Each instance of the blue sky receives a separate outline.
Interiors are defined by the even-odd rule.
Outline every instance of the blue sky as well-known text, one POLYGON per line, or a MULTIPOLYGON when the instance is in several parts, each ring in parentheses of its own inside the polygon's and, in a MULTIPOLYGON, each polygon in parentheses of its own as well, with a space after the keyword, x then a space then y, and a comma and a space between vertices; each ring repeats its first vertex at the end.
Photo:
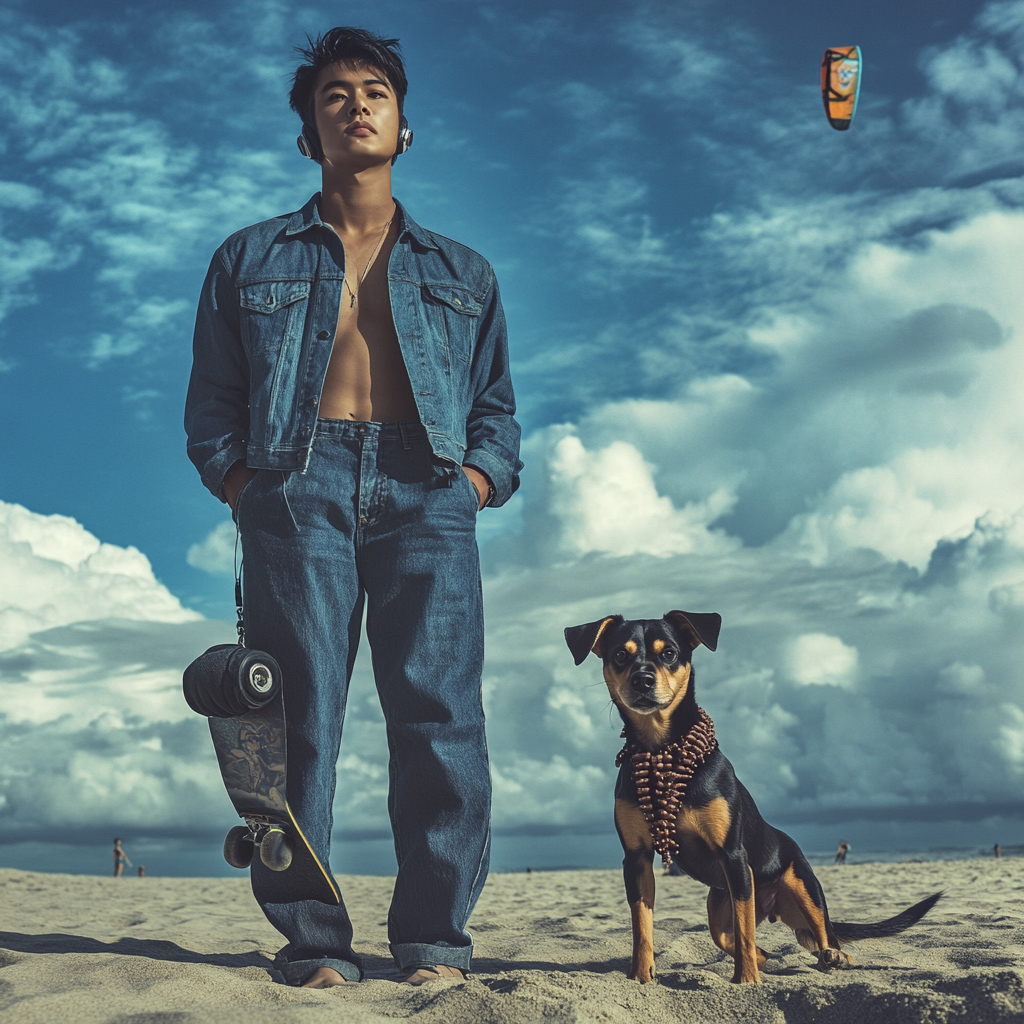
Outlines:
MULTIPOLYGON (((485 682, 501 835, 606 831, 616 737, 596 662, 574 670, 560 628, 610 612, 649 617, 674 607, 720 611, 726 621, 719 653, 697 652, 698 698, 714 716, 724 748, 767 812, 809 843, 927 843, 937 837, 1024 842, 1017 795, 1024 766, 1024 688, 1019 674, 1024 616, 1024 430, 1019 391, 1024 355, 1018 257, 1024 240, 1021 79, 1024 2, 865 4, 848 11, 817 3, 476 4, 451 2, 363 4, 359 23, 402 40, 411 84, 406 108, 417 142, 395 168, 395 191, 419 222, 477 248, 495 264, 507 311, 527 467, 520 495, 481 518, 489 635, 485 682), (832 132, 821 110, 817 70, 824 47, 854 43, 866 56, 861 108, 850 133, 832 132)), ((154 837, 177 834, 183 802, 194 810, 185 830, 205 838, 229 819, 200 727, 175 692, 181 663, 230 629, 229 521, 185 459, 181 416, 196 295, 211 252, 235 228, 297 207, 318 187, 315 169, 298 155, 286 94, 295 43, 338 22, 333 4, 90 4, 5 2, 0 12, 0 551, 8 580, 0 599, 0 681, 8 755, 0 775, 13 840, 51 843, 70 814, 101 837, 111 828, 154 837)), ((343 760, 361 783, 339 791, 339 835, 381 842, 385 833, 383 732, 366 665, 358 665, 343 760)))

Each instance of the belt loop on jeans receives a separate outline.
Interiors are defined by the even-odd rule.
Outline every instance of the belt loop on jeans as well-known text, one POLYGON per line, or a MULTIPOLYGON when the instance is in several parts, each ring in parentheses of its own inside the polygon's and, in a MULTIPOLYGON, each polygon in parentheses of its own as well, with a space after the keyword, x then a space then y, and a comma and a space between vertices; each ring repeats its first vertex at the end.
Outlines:
POLYGON ((406 421, 398 421, 398 427, 402 444, 404 450, 411 450, 412 446, 408 436, 406 421))

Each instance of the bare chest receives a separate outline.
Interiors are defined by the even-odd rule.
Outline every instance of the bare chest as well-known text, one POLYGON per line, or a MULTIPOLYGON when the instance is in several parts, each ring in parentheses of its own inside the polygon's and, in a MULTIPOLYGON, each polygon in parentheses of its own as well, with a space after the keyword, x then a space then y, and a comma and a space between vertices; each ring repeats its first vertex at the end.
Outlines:
POLYGON ((333 347, 321 398, 320 416, 365 421, 405 420, 418 417, 393 318, 387 268, 397 233, 393 226, 375 243, 346 245, 346 266, 333 347))

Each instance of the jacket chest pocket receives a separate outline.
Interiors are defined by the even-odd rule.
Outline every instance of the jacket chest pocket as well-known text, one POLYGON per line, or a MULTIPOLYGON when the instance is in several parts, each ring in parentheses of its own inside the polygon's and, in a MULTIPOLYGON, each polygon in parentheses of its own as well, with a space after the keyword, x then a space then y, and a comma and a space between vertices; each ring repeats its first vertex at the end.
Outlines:
POLYGON ((447 285, 423 285, 424 299, 431 325, 435 326, 453 357, 467 363, 472 361, 474 348, 479 328, 479 318, 482 312, 482 304, 472 293, 465 289, 447 285))
POLYGON ((250 390, 249 397, 252 423, 264 425, 264 434, 257 439, 264 444, 277 443, 284 436, 295 404, 304 326, 310 288, 309 281, 272 281, 240 287, 239 296, 243 326, 243 337, 250 365, 250 390))
POLYGON ((256 352, 268 349, 288 348, 294 343, 300 343, 310 287, 309 281, 271 281, 240 287, 239 292, 239 304, 241 308, 247 336, 251 347, 256 352))

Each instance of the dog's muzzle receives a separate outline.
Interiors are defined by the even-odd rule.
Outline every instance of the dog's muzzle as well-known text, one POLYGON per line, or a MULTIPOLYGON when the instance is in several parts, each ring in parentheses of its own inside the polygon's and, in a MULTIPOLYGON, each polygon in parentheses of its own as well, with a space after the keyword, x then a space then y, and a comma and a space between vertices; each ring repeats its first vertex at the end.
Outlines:
POLYGON ((660 709, 663 705, 655 695, 657 683, 657 677, 653 670, 647 667, 640 667, 629 676, 630 696, 629 704, 634 710, 642 712, 650 712, 660 709))

